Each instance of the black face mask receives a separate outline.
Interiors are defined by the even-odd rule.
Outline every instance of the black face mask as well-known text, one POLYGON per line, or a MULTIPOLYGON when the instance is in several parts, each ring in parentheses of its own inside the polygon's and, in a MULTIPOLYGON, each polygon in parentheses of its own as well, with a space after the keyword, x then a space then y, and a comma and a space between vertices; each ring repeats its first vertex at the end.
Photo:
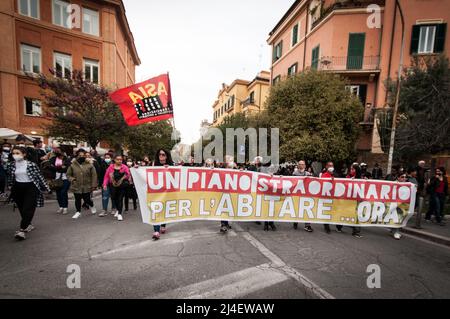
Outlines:
POLYGON ((85 162, 86 158, 82 157, 78 158, 77 161, 81 164, 85 162))

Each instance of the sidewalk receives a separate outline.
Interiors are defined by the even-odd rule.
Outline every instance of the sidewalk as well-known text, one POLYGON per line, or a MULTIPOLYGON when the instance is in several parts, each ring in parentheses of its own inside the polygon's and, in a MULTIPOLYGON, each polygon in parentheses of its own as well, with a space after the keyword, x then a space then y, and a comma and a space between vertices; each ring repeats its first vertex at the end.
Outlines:
POLYGON ((415 227, 416 216, 411 217, 409 221, 407 227, 402 228, 402 232, 431 241, 441 244, 445 245, 450 246, 450 216, 445 214, 444 219, 447 225, 441 226, 434 222, 425 222, 425 215, 424 213, 421 222, 421 230, 415 227))

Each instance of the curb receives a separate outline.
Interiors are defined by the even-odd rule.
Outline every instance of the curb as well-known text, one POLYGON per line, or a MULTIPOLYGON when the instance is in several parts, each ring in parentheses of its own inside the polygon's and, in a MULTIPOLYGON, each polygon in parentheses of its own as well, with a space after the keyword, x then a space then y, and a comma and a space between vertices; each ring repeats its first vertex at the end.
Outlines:
POLYGON ((402 233, 408 234, 427 240, 444 245, 449 246, 450 248, 450 237, 447 237, 434 234, 421 230, 409 227, 405 227, 401 229, 402 233))

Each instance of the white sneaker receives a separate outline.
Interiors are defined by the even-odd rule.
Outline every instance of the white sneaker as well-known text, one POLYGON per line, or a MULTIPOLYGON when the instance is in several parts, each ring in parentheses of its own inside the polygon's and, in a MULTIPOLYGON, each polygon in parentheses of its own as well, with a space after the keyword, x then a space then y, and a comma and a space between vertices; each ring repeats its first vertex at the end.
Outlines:
POLYGON ((91 213, 94 214, 98 213, 97 212, 96 208, 94 207, 91 208, 91 213))
POLYGON ((119 214, 116 210, 116 212, 114 216, 116 219, 119 215, 119 214))
POLYGON ((68 209, 67 208, 63 208, 62 214, 65 215, 68 213, 68 209))
POLYGON ((119 214, 117 217, 118 222, 119 221, 123 221, 123 216, 119 214))
POLYGON ((34 230, 36 228, 34 226, 30 224, 27 228, 23 230, 24 232, 28 233, 34 230))
POLYGON ((78 219, 81 215, 81 213, 80 212, 76 212, 72 217, 74 219, 78 219))
POLYGON ((14 237, 18 240, 24 240, 26 239, 25 232, 21 230, 16 232, 14 237))
POLYGON ((62 213, 63 212, 63 208, 60 207, 57 212, 58 213, 62 213))
POLYGON ((401 232, 395 232, 394 234, 394 238, 397 240, 398 240, 403 236, 399 233, 401 232))
POLYGON ((102 210, 99 214, 99 215, 97 216, 102 217, 106 216, 107 212, 104 210, 102 210))

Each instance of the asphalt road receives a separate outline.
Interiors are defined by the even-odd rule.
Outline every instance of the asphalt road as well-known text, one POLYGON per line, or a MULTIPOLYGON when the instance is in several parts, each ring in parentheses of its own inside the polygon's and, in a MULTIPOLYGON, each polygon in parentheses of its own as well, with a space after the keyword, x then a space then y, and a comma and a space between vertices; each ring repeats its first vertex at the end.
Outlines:
POLYGON ((71 220, 71 214, 63 216, 56 213, 56 202, 47 202, 46 207, 38 210, 34 222, 36 228, 25 241, 18 242, 12 237, 19 224, 18 212, 12 212, 12 206, 0 206, 0 298, 269 298, 445 298, 450 298, 450 248, 407 236, 398 241, 394 240, 386 229, 364 228, 361 239, 352 238, 350 228, 344 228, 344 233, 334 232, 326 234, 321 225, 313 225, 315 232, 307 233, 301 228, 294 230, 291 224, 278 224, 278 231, 263 232, 263 226, 252 223, 232 223, 234 229, 225 235, 219 233, 219 224, 214 222, 191 222, 168 225, 168 233, 155 242, 151 240, 152 227, 141 223, 139 210, 125 214, 124 222, 118 222, 111 216, 100 218, 87 212, 78 220, 71 220), (374 264, 380 267, 380 288, 367 288, 367 267, 374 264), (67 287, 68 266, 74 264, 80 267, 80 288, 71 289, 67 287))

